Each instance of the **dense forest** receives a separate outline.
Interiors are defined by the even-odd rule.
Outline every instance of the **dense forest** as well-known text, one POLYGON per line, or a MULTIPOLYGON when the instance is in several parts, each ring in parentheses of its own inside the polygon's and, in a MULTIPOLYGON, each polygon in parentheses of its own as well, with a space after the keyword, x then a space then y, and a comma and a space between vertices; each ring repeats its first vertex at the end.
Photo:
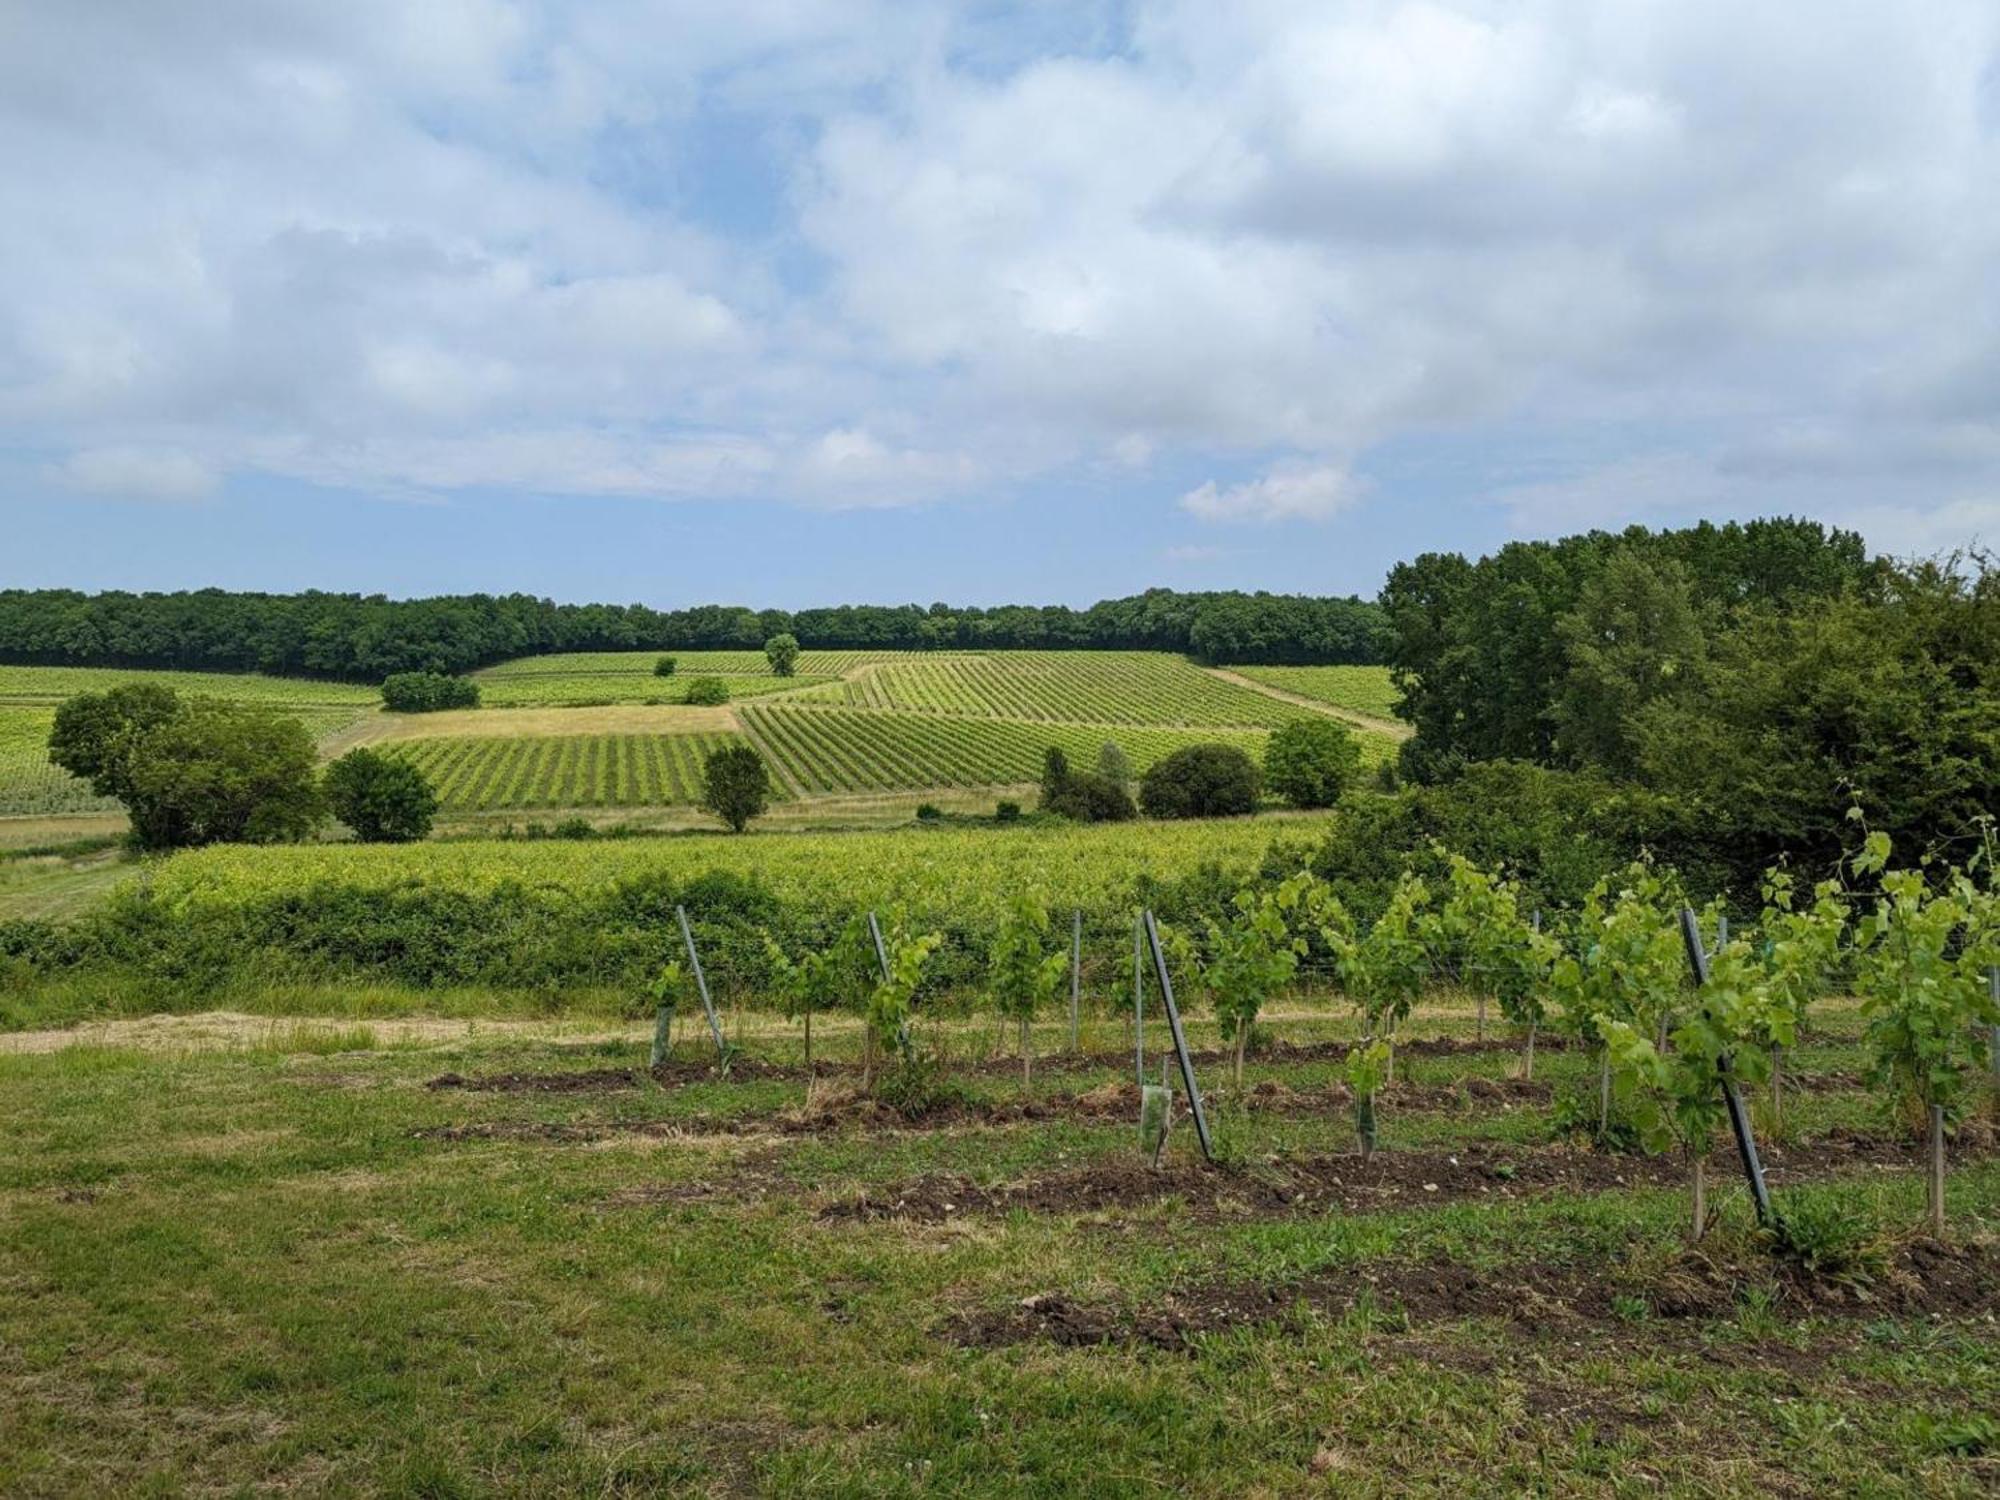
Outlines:
POLYGON ((1859 536, 1800 520, 1771 520, 1652 533, 1642 528, 1511 545, 1473 563, 1456 554, 1428 554, 1394 569, 1381 596, 1391 629, 1387 656, 1414 734, 1400 760, 1406 778, 1427 788, 1407 838, 1437 836, 1445 803, 1500 798, 1513 833, 1544 812, 1542 859, 1589 824, 1610 855, 1645 847, 1740 891, 1752 890, 1755 872, 1780 859, 1821 868, 1856 840, 1854 817, 1891 834, 1900 849, 1972 853, 2000 796, 2000 579, 1982 554, 1907 563, 1868 558, 1859 536), (1509 762, 1537 774, 1496 781, 1493 768, 1509 762))
POLYGON ((641 605, 561 604, 524 595, 470 595, 407 600, 316 592, 286 595, 205 590, 171 593, 0 590, 0 663, 262 672, 375 682, 400 671, 461 672, 522 655, 567 651, 760 648, 773 635, 792 633, 806 649, 1158 649, 1232 663, 1373 663, 1383 660, 1384 621, 1379 606, 1358 598, 1155 590, 1077 610, 1064 606, 842 606, 793 612, 715 605, 663 611, 641 605))

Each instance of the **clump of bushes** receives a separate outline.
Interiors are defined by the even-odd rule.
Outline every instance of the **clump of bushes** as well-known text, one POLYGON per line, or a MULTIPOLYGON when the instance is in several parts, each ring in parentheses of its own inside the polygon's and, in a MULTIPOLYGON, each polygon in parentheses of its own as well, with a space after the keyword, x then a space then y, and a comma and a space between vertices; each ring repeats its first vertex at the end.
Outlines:
POLYGON ((1148 815, 1157 818, 1184 818, 1238 815, 1254 812, 1262 784, 1258 768, 1242 750, 1222 743, 1187 746, 1156 762, 1141 778, 1140 804, 1148 815))
POLYGON ((942 820, 943 816, 942 810, 935 803, 923 802, 918 805, 915 812, 916 820, 923 822, 933 822, 942 820))
POLYGON ((414 713, 477 707, 480 701, 480 691, 477 683, 467 678, 426 671, 395 673, 385 679, 382 689, 383 707, 394 712, 414 713))
POLYGON ((1324 808, 1333 806, 1356 779, 1361 765, 1360 745, 1346 727, 1328 718, 1301 718, 1281 726, 1270 737, 1265 750, 1263 772, 1264 785, 1298 808, 1324 808))
POLYGON ((728 703, 730 696, 728 686, 722 679, 712 676, 701 676, 689 680, 683 699, 684 704, 699 706, 720 706, 728 703))
POLYGON ((668 678, 674 676, 677 669, 677 659, 671 655, 662 655, 657 657, 652 670, 655 677, 668 678))
POLYGON ((1020 822, 1022 815, 1022 808, 1018 801, 1003 799, 996 803, 994 818, 997 823, 1011 823, 1020 822))
POLYGON ((1069 765, 1066 754, 1058 747, 1050 747, 1045 754, 1040 803, 1041 810, 1081 822, 1126 821, 1137 817, 1137 809, 1122 786, 1099 773, 1074 771, 1069 765))

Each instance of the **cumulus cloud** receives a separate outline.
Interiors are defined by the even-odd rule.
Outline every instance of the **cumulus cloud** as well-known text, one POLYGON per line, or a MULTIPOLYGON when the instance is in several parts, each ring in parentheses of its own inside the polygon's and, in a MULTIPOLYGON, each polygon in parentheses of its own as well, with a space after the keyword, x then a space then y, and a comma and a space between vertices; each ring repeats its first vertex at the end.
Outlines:
POLYGON ((1615 523, 1688 507, 1865 515, 1930 536, 1981 522, 1978 496, 2000 492, 1999 13, 1981 0, 1814 11, 1738 0, 1646 0, 1589 8, 1548 0, 1135 0, 1128 5, 905 0, 485 0, 49 5, 0 0, 0 288, 0 449, 74 452, 55 472, 76 490, 190 495, 238 474, 274 473, 376 493, 483 489, 894 506, 1091 478, 1158 494, 1157 473, 1261 473, 1188 490, 1179 505, 1202 520, 1321 520, 1393 495, 1359 492, 1348 467, 1446 438, 1477 449, 1442 489, 1527 527, 1615 523))
POLYGON ((1323 521, 1351 507, 1360 497, 1361 486, 1343 467, 1293 464, 1281 467, 1253 480, 1221 488, 1212 480, 1181 496, 1180 508, 1207 521, 1323 521))

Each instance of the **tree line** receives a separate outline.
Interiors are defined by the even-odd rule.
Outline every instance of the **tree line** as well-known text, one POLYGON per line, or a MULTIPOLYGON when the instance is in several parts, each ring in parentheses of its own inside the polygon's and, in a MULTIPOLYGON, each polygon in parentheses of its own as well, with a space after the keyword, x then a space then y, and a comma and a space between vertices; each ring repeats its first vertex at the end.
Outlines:
POLYGON ((806 649, 1149 649, 1191 653, 1212 661, 1244 663, 1377 663, 1387 638, 1381 608, 1360 598, 1156 590, 1078 610, 1065 606, 852 605, 791 611, 710 604, 663 612, 643 605, 563 604, 522 594, 446 596, 407 600, 339 593, 266 594, 216 590, 152 593, 0 589, 0 663, 258 672, 372 683, 401 672, 460 673, 523 655, 574 651, 760 649, 773 637, 790 636, 806 649))
MULTIPOLYGON (((1473 771, 1506 762, 1542 771, 1508 778, 1521 791, 1503 822, 1550 821, 1531 835, 1551 860, 1569 836, 1588 833, 1596 858, 1639 845, 1661 851, 1715 889, 1754 890, 1758 872, 1779 860, 1825 869, 1837 861, 1855 808, 1904 848, 1964 851, 2000 798, 2000 579, 1982 553, 1904 563, 1868 556, 1860 536, 1804 520, 1776 519, 1653 532, 1643 528, 1513 544, 1475 562, 1453 553, 1430 553, 1393 569, 1381 597, 1390 630, 1387 657, 1413 735, 1398 760, 1404 778, 1425 788, 1431 823, 1473 771)), ((1492 773, 1472 777, 1489 794, 1492 773)))

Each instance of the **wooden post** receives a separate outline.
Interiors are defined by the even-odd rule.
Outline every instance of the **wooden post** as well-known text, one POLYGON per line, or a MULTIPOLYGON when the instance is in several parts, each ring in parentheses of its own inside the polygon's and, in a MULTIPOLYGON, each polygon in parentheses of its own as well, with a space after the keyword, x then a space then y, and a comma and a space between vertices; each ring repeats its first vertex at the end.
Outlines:
POLYGON ((1082 919, 1080 909, 1073 909, 1072 944, 1070 975, 1069 1050, 1073 1054, 1080 1050, 1079 1026, 1080 998, 1080 976, 1082 933, 1082 919))
POLYGON ((676 912, 691 967, 719 1058, 727 1052, 718 1016, 712 1001, 700 961, 695 941, 684 906, 676 905, 676 912))
POLYGON ((1149 910, 1143 917, 1146 935, 1185 1090, 1204 1157, 1210 1162, 1214 1162, 1214 1152, 1202 1102, 1173 991, 1156 922, 1149 910))
MULTIPOLYGON (((1760 1225, 1772 1228, 1775 1220, 1749 1117, 1730 1070, 1727 1056, 1719 1059, 1719 1078, 1737 1145, 1760 1225)), ((1681 925, 1684 942, 1698 990, 1708 982, 1708 955, 1704 948, 1695 912, 1684 905, 1681 911, 1681 925)))

